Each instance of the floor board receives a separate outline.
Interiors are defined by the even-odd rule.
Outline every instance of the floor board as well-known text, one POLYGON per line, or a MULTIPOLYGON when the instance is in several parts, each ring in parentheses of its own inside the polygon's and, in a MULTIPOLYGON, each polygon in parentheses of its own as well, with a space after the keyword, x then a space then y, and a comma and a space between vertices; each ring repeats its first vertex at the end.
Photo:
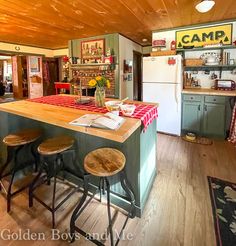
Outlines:
MULTIPOLYGON (((234 182, 236 182, 236 148, 231 144, 225 141, 215 141, 209 146, 189 143, 184 141, 180 138, 161 134, 158 134, 158 174, 156 178, 142 218, 138 219, 129 220, 125 232, 125 236, 129 236, 133 238, 132 240, 122 240, 119 245, 166 246, 197 246, 201 245, 211 246, 215 246, 215 240, 213 222, 207 179, 208 175, 234 182)), ((69 245, 66 240, 51 240, 51 214, 35 201, 33 208, 28 208, 28 200, 27 193, 25 192, 14 198, 12 205, 12 212, 9 214, 5 213, 6 207, 4 195, 0 195, 0 232, 4 229, 8 229, 12 232, 26 231, 29 227, 32 232, 44 232, 46 240, 30 241, 19 241, 9 240, 5 241, 0 238, 0 245, 13 246, 26 246, 30 245, 37 246, 60 246, 69 245)), ((94 199, 81 216, 77 225, 90 232, 96 232, 105 233, 107 225, 106 206, 105 202, 100 203, 94 199)), ((65 239, 68 232, 69 220, 74 207, 82 194, 77 193, 57 212, 57 228, 65 239)), ((125 216, 120 212, 116 212, 116 219, 114 223, 114 229, 119 231, 124 220, 125 216)), ((46 200, 50 198, 49 186, 44 186, 40 192, 46 200)), ((73 245, 94 245, 82 238, 76 241, 73 245)), ((62 184, 57 194, 62 194, 67 192, 62 184)), ((116 211, 113 207, 112 211, 113 215, 116 211)), ((109 245, 109 240, 104 244, 109 245)))

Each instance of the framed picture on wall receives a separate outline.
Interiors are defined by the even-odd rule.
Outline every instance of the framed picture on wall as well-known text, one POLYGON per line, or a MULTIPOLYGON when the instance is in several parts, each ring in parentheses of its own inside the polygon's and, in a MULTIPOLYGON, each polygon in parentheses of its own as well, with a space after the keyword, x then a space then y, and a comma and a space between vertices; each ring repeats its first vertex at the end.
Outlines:
POLYGON ((30 56, 30 72, 40 72, 40 58, 38 57, 30 56))
POLYGON ((102 58, 102 55, 104 55, 105 49, 105 40, 103 39, 95 39, 97 40, 82 41, 81 44, 81 53, 82 63, 97 63, 101 62, 102 58))

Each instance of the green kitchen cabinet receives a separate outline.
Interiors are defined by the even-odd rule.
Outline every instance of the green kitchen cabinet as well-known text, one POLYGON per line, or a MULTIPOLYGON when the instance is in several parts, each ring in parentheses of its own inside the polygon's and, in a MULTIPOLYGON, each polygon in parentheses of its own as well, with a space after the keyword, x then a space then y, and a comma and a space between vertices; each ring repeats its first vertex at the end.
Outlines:
POLYGON ((200 133, 201 129, 201 124, 202 110, 202 106, 200 102, 184 102, 183 105, 183 113, 182 128, 185 130, 193 132, 200 133))
POLYGON ((224 138, 226 134, 226 98, 223 96, 208 96, 192 94, 183 94, 182 109, 182 133, 191 132, 195 133, 202 136, 208 136, 224 138))
POLYGON ((204 106, 203 128, 203 134, 206 135, 224 137, 225 135, 225 104, 215 104, 205 103, 204 106))

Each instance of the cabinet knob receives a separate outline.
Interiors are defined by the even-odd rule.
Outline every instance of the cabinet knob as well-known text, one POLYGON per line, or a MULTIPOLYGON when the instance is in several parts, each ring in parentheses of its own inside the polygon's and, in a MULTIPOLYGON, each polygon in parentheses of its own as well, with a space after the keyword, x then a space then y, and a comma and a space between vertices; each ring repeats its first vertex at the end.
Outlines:
POLYGON ((215 97, 213 100, 214 101, 216 101, 215 97))
POLYGON ((189 98, 192 99, 193 99, 193 97, 189 98))
POLYGON ((202 110, 201 109, 201 105, 198 105, 198 111, 202 110))
POLYGON ((207 111, 207 105, 204 105, 204 110, 207 111))

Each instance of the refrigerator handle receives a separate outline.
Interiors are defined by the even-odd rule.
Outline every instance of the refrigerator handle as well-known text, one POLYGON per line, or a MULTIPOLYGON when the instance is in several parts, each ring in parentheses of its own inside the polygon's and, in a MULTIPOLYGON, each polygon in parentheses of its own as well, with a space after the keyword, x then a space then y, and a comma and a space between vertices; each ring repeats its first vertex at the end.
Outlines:
MULTIPOLYGON (((176 83, 175 85, 175 99, 177 106, 177 113, 179 111, 179 107, 178 106, 179 102, 178 97, 178 90, 177 92, 178 88, 178 84, 176 83)), ((177 58, 176 61, 176 82, 177 82, 178 82, 178 71, 179 63, 177 58)))

